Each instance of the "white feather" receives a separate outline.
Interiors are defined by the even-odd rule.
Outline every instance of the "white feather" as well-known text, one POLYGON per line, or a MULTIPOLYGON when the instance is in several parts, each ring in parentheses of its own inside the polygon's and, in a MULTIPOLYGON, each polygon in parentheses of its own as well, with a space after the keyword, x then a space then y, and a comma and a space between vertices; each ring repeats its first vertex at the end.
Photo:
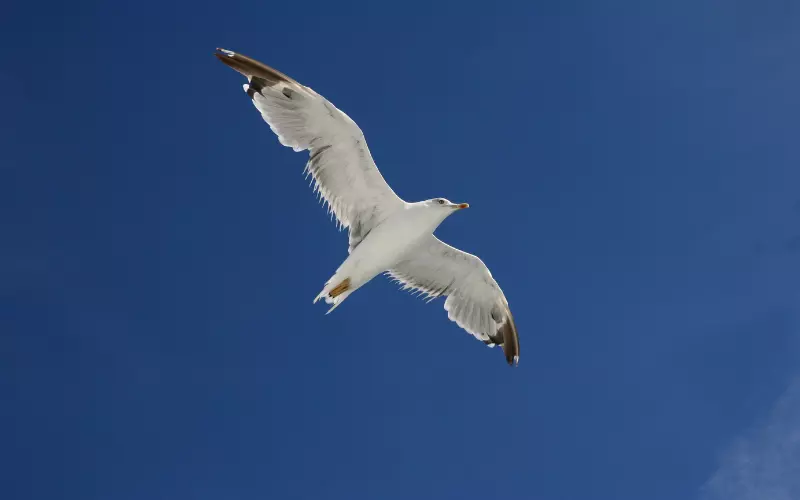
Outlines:
POLYGON ((486 266, 478 257, 455 248, 430 235, 412 250, 407 253, 401 261, 388 271, 390 277, 402 284, 402 290, 412 289, 414 294, 425 293, 429 301, 442 296, 447 296, 444 307, 448 314, 448 318, 482 341, 489 341, 491 336, 495 335, 499 326, 509 319, 508 306, 504 294, 486 266))

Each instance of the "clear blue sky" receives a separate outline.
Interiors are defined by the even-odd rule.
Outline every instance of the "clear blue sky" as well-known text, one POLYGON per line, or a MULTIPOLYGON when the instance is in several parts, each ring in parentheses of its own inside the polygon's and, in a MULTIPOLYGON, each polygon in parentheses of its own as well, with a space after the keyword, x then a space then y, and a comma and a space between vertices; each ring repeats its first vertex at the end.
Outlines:
POLYGON ((469 4, 294 2, 11 2, 1 14, 0 134, 0 455, 3 498, 18 500, 116 500, 395 499, 677 500, 697 498, 732 442, 768 416, 798 369, 798 294, 800 290, 800 3, 793 1, 562 2, 469 4), (508 297, 520 330, 522 357, 516 370, 447 320, 441 300, 425 305, 381 277, 360 290, 330 316, 310 302, 346 254, 346 234, 337 232, 300 175, 306 158, 280 146, 241 90, 242 78, 212 57, 217 45, 256 57, 319 91, 358 122, 384 175, 399 195, 410 201, 441 196, 473 206, 442 224, 440 238, 484 258, 508 297))

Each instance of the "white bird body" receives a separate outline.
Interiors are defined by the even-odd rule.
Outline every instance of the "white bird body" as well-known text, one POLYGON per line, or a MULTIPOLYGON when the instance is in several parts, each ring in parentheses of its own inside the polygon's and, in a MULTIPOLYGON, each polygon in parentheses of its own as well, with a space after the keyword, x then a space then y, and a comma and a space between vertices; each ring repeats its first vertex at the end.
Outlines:
POLYGON ((423 237, 430 236, 446 217, 459 207, 453 204, 443 205, 432 205, 425 202, 407 203, 374 228, 354 249, 329 280, 314 302, 322 298, 333 305, 328 312, 329 313, 344 301, 349 295, 376 276, 389 271, 409 253, 423 237), (333 298, 327 296, 330 290, 347 278, 351 280, 347 290, 333 298))
POLYGON ((519 342, 516 327, 505 296, 484 263, 477 257, 452 247, 436 238, 433 233, 446 217, 469 205, 451 203, 443 197, 409 204, 394 193, 375 165, 362 132, 354 121, 319 94, 280 72, 246 56, 219 48, 216 57, 248 78, 244 90, 282 144, 298 151, 308 150, 310 154, 305 171, 313 180, 315 190, 325 202, 341 227, 349 229, 349 255, 325 285, 314 301, 321 299, 332 305, 328 312, 339 306, 349 295, 379 274, 386 273, 409 289, 418 291, 431 299, 447 296, 444 306, 450 319, 489 346, 501 345, 508 363, 517 364, 519 357, 519 342))

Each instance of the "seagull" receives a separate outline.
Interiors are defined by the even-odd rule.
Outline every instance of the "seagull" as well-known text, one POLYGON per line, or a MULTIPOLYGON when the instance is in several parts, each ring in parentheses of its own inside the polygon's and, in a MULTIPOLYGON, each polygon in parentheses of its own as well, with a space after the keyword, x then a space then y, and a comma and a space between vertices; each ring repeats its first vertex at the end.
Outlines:
POLYGON ((315 299, 314 303, 321 299, 332 306, 328 314, 340 305, 347 297, 379 274, 386 274, 404 287, 430 300, 445 296, 444 308, 450 320, 490 347, 501 345, 508 365, 517 365, 519 360, 519 343, 517 331, 507 300, 485 264, 477 257, 442 242, 433 233, 447 217, 470 206, 466 203, 453 203, 443 197, 410 203, 398 197, 381 175, 368 149, 364 135, 356 123, 321 95, 284 74, 260 62, 230 50, 218 49, 215 54, 218 59, 247 78, 244 90, 282 144, 298 152, 309 150, 309 157, 303 173, 312 177, 315 190, 335 217, 340 227, 349 229, 349 254, 315 299))

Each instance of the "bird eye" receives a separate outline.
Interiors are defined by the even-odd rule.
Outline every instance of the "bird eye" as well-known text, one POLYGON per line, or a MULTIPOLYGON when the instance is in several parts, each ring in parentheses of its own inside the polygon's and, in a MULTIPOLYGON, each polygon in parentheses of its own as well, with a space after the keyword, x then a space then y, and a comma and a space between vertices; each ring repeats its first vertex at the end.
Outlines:
POLYGON ((438 199, 437 202, 441 205, 442 205, 446 202, 442 199, 438 199))

